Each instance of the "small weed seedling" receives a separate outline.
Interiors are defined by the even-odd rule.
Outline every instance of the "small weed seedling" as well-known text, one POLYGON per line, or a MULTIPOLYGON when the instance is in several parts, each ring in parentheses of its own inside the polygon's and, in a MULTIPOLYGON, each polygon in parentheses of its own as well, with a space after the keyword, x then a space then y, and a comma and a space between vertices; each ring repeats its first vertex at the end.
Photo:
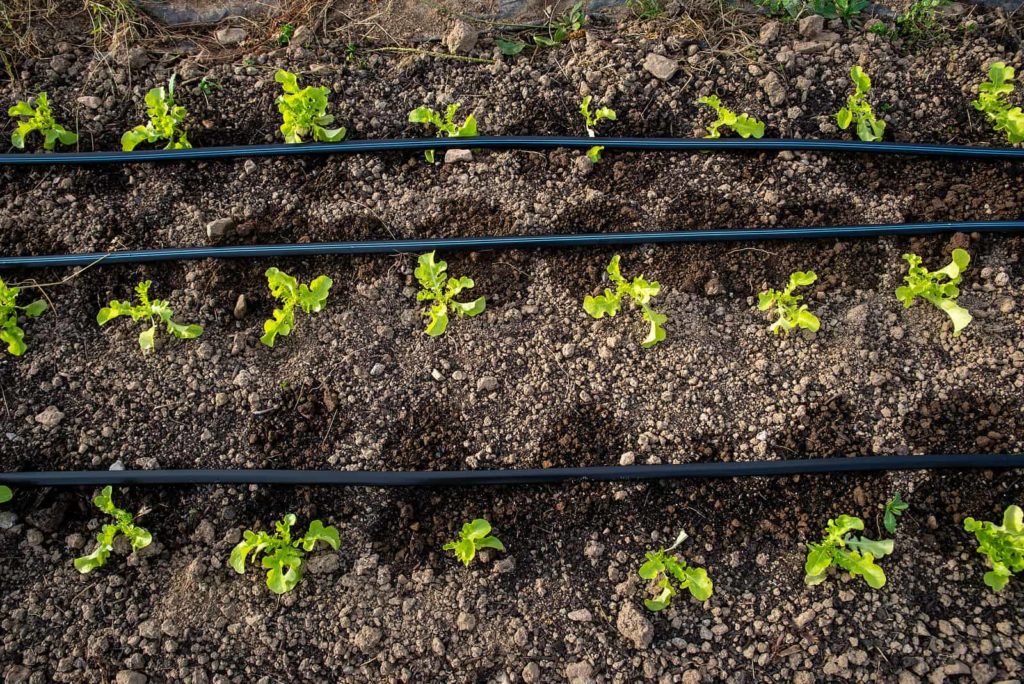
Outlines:
POLYGON ((650 348, 665 339, 666 333, 663 325, 667 320, 667 316, 653 310, 649 303, 660 291, 660 285, 657 281, 647 282, 642 275, 635 278, 631 282, 622 277, 619 266, 620 256, 615 254, 606 269, 611 281, 617 288, 614 292, 606 288, 603 294, 596 296, 586 296, 583 305, 584 310, 595 319, 601 319, 604 315, 615 316, 620 309, 623 297, 627 296, 641 309, 643 318, 650 324, 650 330, 640 345, 645 348, 650 348))
POLYGON ((1024 571, 1024 511, 1016 505, 1011 505, 1005 510, 1002 525, 986 521, 978 521, 970 517, 964 519, 964 530, 974 534, 979 544, 977 552, 986 556, 992 569, 984 575, 983 579, 985 584, 998 593, 1003 589, 1014 574, 1024 571))
POLYGON ((902 500, 900 492, 896 491, 892 499, 885 504, 883 519, 883 526, 890 534, 894 534, 897 526, 898 520, 906 511, 910 505, 902 500))
MULTIPOLYGON (((96 507, 105 514, 114 518, 114 524, 105 524, 97 536, 97 545, 92 553, 75 559, 74 566, 80 573, 86 574, 106 564, 118 534, 124 535, 134 551, 147 547, 152 542, 152 535, 145 529, 134 524, 134 516, 128 512, 115 506, 112 500, 112 487, 106 486, 93 501, 96 507)), ((143 515, 147 511, 141 510, 139 516, 143 515)))
POLYGON ((130 301, 111 300, 109 306, 101 309, 97 316, 97 323, 102 326, 111 320, 124 315, 130 316, 135 321, 148 320, 151 325, 139 335, 139 344, 144 352, 155 348, 155 337, 158 321, 162 321, 170 334, 179 339, 194 339, 202 334, 204 328, 195 324, 179 324, 172 320, 173 310, 169 308, 169 302, 162 300, 150 300, 148 294, 152 282, 148 280, 138 284, 135 289, 139 304, 133 306, 130 301))
POLYGON ((850 77, 855 86, 855 92, 848 97, 847 105, 839 110, 835 115, 838 126, 845 131, 851 124, 855 124, 858 137, 862 140, 868 142, 876 142, 882 140, 886 124, 875 117, 872 107, 866 100, 866 96, 871 87, 871 81, 869 77, 860 66, 853 66, 850 72, 850 77))
POLYGON ((46 92, 40 92, 31 103, 20 101, 8 110, 8 116, 18 119, 16 128, 11 135, 11 144, 18 149, 24 149, 26 136, 37 130, 44 139, 43 145, 45 150, 52 151, 58 141, 64 145, 74 145, 78 140, 78 135, 67 130, 56 122, 48 102, 48 96, 46 92))
POLYGON ((657 19, 665 14, 664 0, 627 0, 626 5, 632 12, 635 18, 642 21, 647 21, 657 19))
POLYGON ((940 28, 937 18, 939 9, 950 4, 951 0, 916 0, 902 13, 895 18, 895 32, 912 44, 924 41, 936 34, 940 28))
POLYGON ((719 98, 715 95, 699 97, 696 103, 706 105, 714 109, 719 117, 707 127, 708 135, 703 137, 713 139, 721 137, 720 128, 724 126, 730 128, 743 138, 760 138, 764 136, 765 124, 745 113, 737 114, 722 106, 719 98))
POLYGON ((312 551, 318 541, 324 542, 336 551, 341 546, 338 530, 332 526, 324 526, 320 520, 312 520, 304 536, 292 540, 291 529, 296 524, 296 515, 287 513, 283 519, 275 523, 275 535, 262 531, 255 533, 248 530, 243 533, 243 539, 232 550, 229 561, 232 568, 239 574, 244 574, 247 559, 251 558, 254 563, 262 553, 262 567, 267 569, 266 584, 273 593, 282 594, 292 590, 303 578, 302 564, 306 553, 312 551))
POLYGON ((970 261, 970 255, 963 249, 954 249, 952 253, 952 261, 942 269, 932 272, 921 266, 922 259, 915 254, 904 254, 903 257, 909 264, 908 274, 903 278, 907 284, 896 289, 896 298, 903 303, 905 308, 910 308, 918 295, 946 313, 952 321, 954 338, 971 322, 972 317, 968 310, 958 305, 957 301, 960 291, 958 287, 962 274, 966 269, 970 261))
POLYGON ((475 519, 472 521, 464 524, 460 532, 459 540, 447 542, 442 548, 446 551, 453 551, 456 558, 466 566, 470 564, 479 549, 489 548, 504 552, 505 548, 502 542, 495 536, 491 535, 492 527, 486 519, 475 519))
MULTIPOLYGON (((437 128, 440 138, 441 133, 450 138, 466 138, 478 136, 476 121, 473 114, 468 115, 461 125, 456 125, 453 118, 460 107, 459 103, 449 104, 443 118, 439 113, 425 106, 418 107, 410 112, 407 120, 412 123, 419 123, 437 128)), ((426 150, 424 154, 426 160, 430 163, 434 163, 435 159, 434 150, 426 150)))
POLYGON ((645 561, 638 570, 638 575, 644 580, 656 582, 660 592, 656 599, 644 599, 644 604, 651 612, 658 612, 668 607, 673 597, 685 587, 697 601, 706 601, 713 594, 713 584, 705 569, 688 565, 679 555, 672 553, 687 537, 685 531, 681 531, 674 543, 668 548, 662 548, 655 552, 647 552, 645 561))
POLYGON ((288 23, 282 24, 284 25, 279 26, 276 39, 276 43, 281 47, 287 46, 290 42, 295 32, 295 25, 288 23))
POLYGON ((805 565, 805 584, 812 586, 822 583, 826 578, 827 569, 833 565, 847 571, 853 577, 862 576, 868 585, 875 589, 882 587, 886 581, 884 570, 873 561, 892 553, 893 549, 893 540, 874 541, 863 537, 853 537, 850 532, 864 530, 864 522, 858 517, 841 515, 834 519, 830 519, 825 530, 825 536, 820 543, 807 545, 809 551, 805 565))
POLYGON ((12 490, 8 487, 4 485, 0 485, 0 504, 5 503, 11 500, 13 496, 12 490))
POLYGON ((18 317, 19 313, 27 318, 34 318, 39 316, 49 308, 45 300, 37 300, 25 306, 18 306, 16 302, 21 290, 15 287, 9 287, 0 278, 0 341, 7 343, 7 350, 11 355, 20 356, 28 349, 24 341, 24 330, 18 326, 18 317))
POLYGON ((333 281, 325 275, 318 276, 307 285, 298 283, 295 278, 284 273, 274 266, 266 272, 271 295, 282 303, 282 308, 273 310, 273 318, 264 322, 264 335, 259 339, 263 344, 272 348, 277 336, 288 336, 294 327, 295 320, 294 316, 296 305, 307 314, 320 312, 326 303, 333 281))
POLYGON ((805 8, 805 2, 802 0, 753 0, 754 5, 765 9, 770 16, 782 16, 794 20, 798 18, 803 12, 805 8))
MULTIPOLYGON (((522 28, 543 28, 545 33, 535 33, 527 37, 533 40, 534 46, 541 48, 558 46, 574 34, 580 31, 586 23, 587 19, 583 0, 577 0, 567 14, 558 18, 554 18, 548 9, 547 22, 543 27, 537 26, 526 26, 522 28)), ((528 43, 524 40, 500 38, 495 39, 496 44, 503 55, 512 56, 519 54, 527 47, 528 43)))
POLYGON ((155 143, 161 141, 168 141, 164 149, 187 149, 192 147, 187 138, 187 133, 179 128, 189 113, 185 108, 176 104, 174 95, 175 89, 176 75, 172 75, 166 88, 162 86, 149 90, 145 98, 149 120, 145 125, 140 125, 123 134, 121 141, 123 151, 132 151, 142 142, 155 143))
POLYGON ((1019 106, 1011 107, 1007 98, 1014 90, 1013 80, 1015 72, 1012 67, 1008 67, 1002 62, 996 62, 990 67, 987 81, 979 85, 979 97, 971 103, 974 107, 985 114, 995 130, 1006 132, 1009 143, 1014 144, 1024 142, 1024 112, 1019 106))
MULTIPOLYGON (((589 95, 583 98, 580 108, 580 113, 584 117, 586 129, 589 137, 596 137, 596 127, 603 120, 615 121, 617 117, 615 111, 606 107, 600 107, 593 112, 589 109, 593 98, 589 95)), ((601 159, 601 153, 604 148, 603 146, 595 146, 588 149, 586 154, 594 163, 598 163, 601 159)))
POLYGON ((818 14, 828 19, 841 19, 843 23, 849 25, 855 16, 860 14, 868 5, 868 0, 811 0, 811 7, 814 14, 818 14))
POLYGON ((798 304, 804 296, 791 294, 797 287, 812 285, 816 280, 816 275, 813 271, 803 272, 798 272, 791 274, 788 284, 784 290, 780 291, 772 289, 759 293, 757 306, 760 311, 766 311, 774 306, 779 317, 768 329, 775 334, 786 333, 796 328, 800 328, 817 332, 820 327, 820 321, 814 314, 809 311, 806 304, 798 304))
POLYGON ((277 98, 276 102, 283 121, 280 130, 288 144, 302 143, 303 138, 311 135, 314 140, 322 142, 334 142, 342 140, 346 134, 346 129, 342 127, 330 129, 324 127, 335 122, 335 116, 326 114, 328 87, 310 87, 300 88, 295 74, 281 69, 276 72, 275 81, 281 84, 284 92, 277 98))
POLYGON ((471 278, 465 277, 454 278, 447 275, 447 263, 443 261, 435 261, 435 251, 420 256, 414 274, 422 288, 417 294, 417 301, 432 301, 431 307, 423 314, 430 318, 424 333, 435 338, 446 331, 449 322, 448 311, 454 311, 459 318, 465 316, 472 317, 484 312, 486 305, 486 298, 482 296, 471 302, 463 303, 454 300, 462 291, 473 288, 475 284, 471 278))

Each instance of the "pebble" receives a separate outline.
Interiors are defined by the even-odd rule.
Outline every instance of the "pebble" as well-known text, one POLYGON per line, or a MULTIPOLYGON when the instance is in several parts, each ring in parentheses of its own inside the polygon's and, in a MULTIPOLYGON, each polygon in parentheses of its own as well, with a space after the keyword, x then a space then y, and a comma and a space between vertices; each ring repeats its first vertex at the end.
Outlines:
POLYGON ((461 631, 471 631, 475 629, 476 625, 476 617, 470 613, 460 612, 457 618, 456 623, 457 628, 461 631))
POLYGON ((444 161, 446 164, 461 163, 473 162, 473 154, 471 150, 467 149, 449 149, 445 152, 444 161))
POLYGON ((616 620, 616 626, 621 635, 633 643, 634 647, 642 650, 650 646, 654 636, 654 629, 651 623, 632 601, 627 601, 622 606, 616 620))
POLYGON ((679 66, 676 61, 655 53, 651 53, 646 56, 643 64, 643 68, 656 78, 663 81, 668 81, 677 73, 679 66))
POLYGON ((48 430, 53 429, 59 425, 66 415, 55 407, 51 405, 47 407, 40 413, 35 416, 35 422, 41 425, 48 430))
POLYGON ((498 379, 492 376, 484 376, 477 380, 477 390, 479 391, 490 392, 496 390, 498 386, 498 379))
POLYGON ((477 44, 479 33, 473 26, 466 22, 461 20, 457 20, 447 35, 445 41, 446 46, 451 54, 464 54, 470 52, 477 44))
POLYGON ((247 37, 247 30, 237 27, 226 27, 216 31, 215 36, 218 43, 225 46, 233 46, 242 43, 247 37))
POLYGON ((245 294, 240 294, 237 299, 233 311, 233 315, 235 319, 240 320, 245 317, 248 311, 248 301, 245 294))

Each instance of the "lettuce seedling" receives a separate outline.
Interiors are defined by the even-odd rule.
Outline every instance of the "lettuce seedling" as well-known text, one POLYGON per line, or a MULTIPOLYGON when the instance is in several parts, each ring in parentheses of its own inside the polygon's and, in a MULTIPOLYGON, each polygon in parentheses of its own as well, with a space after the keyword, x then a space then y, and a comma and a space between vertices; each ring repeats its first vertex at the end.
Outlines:
POLYGON ((28 349, 24 341, 24 331, 18 324, 19 312, 27 318, 34 318, 39 316, 47 310, 48 306, 46 300, 39 299, 25 306, 18 306, 16 302, 22 289, 15 287, 9 287, 0 278, 0 341, 7 343, 7 350, 11 355, 20 356, 28 349))
POLYGON ((334 142, 342 140, 346 134, 346 129, 342 127, 330 129, 324 127, 335 122, 335 116, 326 114, 327 98, 330 91, 327 87, 314 87, 310 86, 300 89, 296 74, 280 69, 275 73, 275 81, 281 84, 284 93, 277 98, 276 102, 283 119, 280 129, 287 144, 301 143, 304 137, 312 135, 314 140, 324 142, 334 142))
POLYGON ((13 496, 12 490, 8 487, 4 485, 0 485, 0 504, 5 503, 11 500, 13 496))
POLYGON ((1024 112, 1019 106, 1011 107, 1007 98, 1014 90, 1013 81, 1015 70, 1001 62, 996 62, 989 67, 988 81, 979 85, 979 97, 972 102, 974 108, 986 114, 995 131, 1005 131, 1010 144, 1024 143, 1024 112))
POLYGON ((958 287, 962 274, 966 269, 970 261, 970 255, 963 249, 954 249, 952 253, 952 261, 946 266, 938 271, 932 272, 921 266, 922 259, 915 254, 904 254, 903 259, 909 263, 908 273, 904 278, 906 285, 897 288, 895 293, 898 300, 904 304, 904 308, 910 308, 918 295, 946 313, 952 321, 954 337, 959 336, 961 332, 971 321, 972 317, 968 310, 958 305, 957 301, 960 291, 958 287))
POLYGON ((719 117, 707 127, 709 134, 703 137, 713 139, 721 137, 720 128, 724 126, 730 128, 743 138, 760 138, 764 136, 765 124, 753 117, 745 113, 737 114, 722 106, 720 100, 716 95, 699 97, 696 103, 706 105, 714 109, 719 117))
POLYGON ((425 333, 433 337, 441 336, 446 330, 449 322, 448 311, 454 311, 459 318, 464 316, 471 317, 478 315, 484 311, 486 306, 486 298, 482 296, 471 302, 458 302, 453 299, 464 290, 471 289, 476 285, 470 277, 453 278, 447 275, 447 264, 444 260, 435 262, 435 251, 420 256, 414 274, 422 288, 417 294, 417 301, 432 301, 431 307, 423 314, 429 318, 425 333))
POLYGON ((768 329, 775 334, 786 333, 798 327, 816 332, 820 329, 820 321, 814 314, 809 311, 806 304, 798 304, 804 296, 791 294, 797 287, 812 285, 816 280, 816 275, 813 271, 803 272, 798 271, 791 274, 788 285, 781 291, 769 289, 758 294, 758 306, 759 311, 766 311, 774 306, 779 317, 768 329))
MULTIPOLYGON (((453 118, 460 107, 459 102, 448 106, 444 118, 437 112, 429 108, 422 106, 410 111, 408 118, 409 123, 421 123, 428 126, 435 126, 440 136, 441 132, 450 138, 466 138, 478 136, 476 121, 473 114, 468 115, 461 125, 456 125, 453 118)), ((434 150, 426 150, 424 154, 426 160, 430 163, 434 163, 435 159, 434 150)))
POLYGON ((294 316, 296 305, 307 314, 320 312, 324 307, 333 283, 332 279, 324 275, 318 276, 307 285, 298 283, 295 278, 284 273, 274 266, 266 272, 271 295, 282 303, 282 307, 273 309, 273 318, 264 322, 264 334, 259 340, 268 347, 273 347, 277 336, 288 336, 293 329, 295 320, 294 316))
POLYGON ((614 254, 607 268, 607 272, 611 281, 617 288, 614 292, 606 287, 603 294, 596 296, 586 296, 583 303, 584 310, 595 319, 601 319, 604 315, 615 316, 620 309, 623 297, 627 296, 641 309, 643 319, 651 325, 647 335, 641 343, 642 348, 650 348, 666 338, 666 332, 663 325, 667 320, 667 316, 657 312, 650 307, 650 301, 660 293, 660 285, 657 281, 647 282, 641 274, 631 282, 622 277, 619 266, 620 256, 614 254))
MULTIPOLYGON (((134 516, 128 512, 115 506, 112 500, 112 486, 107 486, 92 500, 96 507, 104 513, 114 518, 114 524, 105 524, 97 536, 97 545, 92 553, 75 559, 74 566, 80 573, 86 574, 106 564, 112 550, 115 539, 119 533, 124 535, 134 551, 147 547, 152 542, 152 536, 148 530, 134 524, 134 516)), ((141 510, 139 517, 147 511, 141 510)))
POLYGON ((495 536, 491 535, 492 527, 486 519, 475 519, 472 521, 464 524, 461 530, 459 539, 448 542, 441 548, 446 551, 453 551, 456 558, 466 566, 470 564, 479 549, 489 548, 504 552, 505 548, 502 542, 495 536))
MULTIPOLYGON (((617 117, 615 111, 607 107, 600 107, 595 111, 590 111, 590 105, 593 97, 589 95, 583 98, 580 108, 580 113, 584 117, 586 129, 589 137, 596 137, 596 126, 603 120, 615 121, 617 117)), ((586 155, 595 163, 599 163, 604 146, 593 146, 587 150, 586 155)))
POLYGON ((985 584, 998 593, 1003 589, 1014 574, 1024 571, 1024 511, 1016 505, 1010 505, 1004 512, 1002 526, 986 521, 978 521, 970 517, 964 519, 964 530, 974 534, 979 544, 977 552, 986 556, 992 569, 984 575, 983 579, 985 584))
POLYGON ((883 569, 873 562, 877 559, 892 553, 894 544, 892 539, 877 541, 862 537, 853 537, 850 532, 864 530, 864 522, 858 517, 841 515, 834 519, 830 519, 825 530, 825 536, 820 543, 807 544, 808 554, 805 565, 805 584, 812 586, 822 583, 826 578, 826 571, 832 564, 845 570, 853 577, 862 576, 870 587, 877 589, 885 584, 886 579, 883 569))
POLYGON ((883 524, 885 528, 890 534, 894 534, 896 529, 898 520, 909 507, 907 503, 902 500, 900 492, 896 491, 892 499, 885 504, 883 520, 883 524))
POLYGON ((881 141, 886 125, 884 121, 877 120, 871 106, 866 100, 866 94, 870 91, 871 85, 870 77, 866 74, 860 66, 853 66, 850 72, 850 77, 855 86, 855 92, 848 97, 846 106, 840 109, 835 115, 837 123, 841 130, 845 130, 854 122, 858 136, 862 140, 868 142, 881 141))
POLYGON ((11 144, 18 149, 24 149, 26 136, 37 130, 43 138, 43 146, 45 150, 52 151, 58 141, 64 145, 74 145, 78 140, 78 135, 67 130, 56 122, 48 102, 48 96, 46 92, 40 92, 31 102, 19 101, 7 111, 9 116, 18 119, 16 128, 11 135, 11 144))
POLYGON ((320 520, 312 520, 304 536, 292 540, 291 529, 296 523, 296 515, 288 513, 282 520, 275 523, 275 535, 262 531, 255 533, 248 530, 243 533, 243 539, 232 550, 229 561, 232 568, 239 574, 244 574, 247 559, 251 558, 254 563, 262 553, 262 567, 267 569, 266 584, 273 593, 282 594, 292 590, 303 578, 302 564, 306 553, 312 551, 318 541, 324 542, 336 551, 340 548, 340 538, 337 529, 332 526, 324 526, 320 520))
POLYGON ((687 537, 685 531, 681 531, 674 543, 669 547, 646 553, 646 560, 638 570, 638 574, 642 579, 656 582, 661 591, 656 599, 645 599, 644 604, 651 612, 658 612, 668 607, 673 597, 681 590, 687 589, 694 598, 700 601, 706 601, 713 593, 713 584, 705 569, 688 565, 681 557, 670 552, 679 546, 687 537))
POLYGON ((101 309, 97 316, 97 323, 102 326, 111 320, 124 315, 131 316, 133 321, 148 320, 151 326, 139 334, 139 344, 144 352, 155 348, 155 334, 159 320, 164 323, 168 332, 175 337, 181 339, 194 339, 202 334, 204 328, 196 324, 178 324, 172 319, 173 311, 166 300, 150 300, 148 294, 152 282, 147 280, 138 284, 135 289, 139 304, 133 306, 129 300, 124 301, 112 300, 108 306, 101 309))
POLYGON ((165 140, 167 143, 164 149, 187 149, 192 147, 187 138, 187 133, 179 128, 189 113, 185 108, 176 104, 174 95, 176 75, 172 75, 166 88, 162 86, 149 90, 145 98, 149 120, 145 125, 140 125, 123 134, 121 141, 123 151, 132 151, 142 142, 154 143, 165 140))

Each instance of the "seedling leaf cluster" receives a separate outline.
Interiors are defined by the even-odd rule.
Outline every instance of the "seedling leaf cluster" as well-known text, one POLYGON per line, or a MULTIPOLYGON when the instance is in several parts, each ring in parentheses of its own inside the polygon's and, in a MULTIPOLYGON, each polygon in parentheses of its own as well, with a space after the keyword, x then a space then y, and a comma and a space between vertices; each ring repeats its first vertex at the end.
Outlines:
POLYGON ((302 143, 304 138, 311 136, 314 140, 322 142, 333 142, 341 140, 346 136, 345 127, 326 128, 335 122, 335 116, 326 113, 329 88, 308 86, 304 88, 300 88, 296 74, 280 69, 275 73, 275 81, 281 84, 284 92, 275 100, 284 123, 279 127, 287 144, 302 143))
POLYGON ((989 521, 978 521, 970 517, 964 519, 964 530, 974 534, 979 545, 976 551, 987 557, 991 569, 983 575, 983 582, 996 592, 1002 591, 1011 577, 1024 570, 1024 511, 1016 505, 1011 505, 1005 509, 1001 526, 989 521))
POLYGON ((232 568, 239 574, 245 574, 247 559, 255 561, 262 555, 261 566, 267 570, 266 583, 269 589, 276 594, 282 594, 292 590, 303 579, 303 566, 305 554, 313 550, 318 542, 323 542, 336 551, 340 546, 340 537, 336 528, 332 526, 324 526, 320 520, 313 520, 303 536, 292 539, 291 528, 296 524, 296 515, 289 513, 281 520, 275 523, 275 533, 244 531, 242 540, 232 550, 229 561, 232 568))
MULTIPOLYGON (((607 107, 599 107, 595 110, 591 111, 590 107, 593 97, 588 95, 582 99, 580 110, 581 115, 584 117, 586 129, 589 137, 596 137, 596 129, 599 123, 603 120, 615 121, 617 117, 615 111, 607 107)), ((598 163, 601 159, 601 153, 605 147, 602 146, 595 146, 588 149, 586 154, 594 163, 598 163)))
POLYGON ((295 278, 273 267, 265 271, 272 297, 282 302, 282 307, 273 309, 272 318, 264 322, 264 334, 259 340, 266 346, 273 347, 278 336, 288 336, 294 327, 296 306, 307 314, 320 312, 326 303, 333 281, 325 275, 319 276, 308 284, 299 284, 295 278))
POLYGON ((850 77, 855 86, 855 92, 848 97, 846 106, 840 109, 836 114, 837 125, 844 131, 853 123, 858 136, 862 140, 868 142, 876 142, 882 140, 885 128, 885 122, 877 119, 870 104, 866 101, 866 96, 871 88, 871 79, 860 66, 854 66, 850 72, 850 77))
POLYGON ((166 141, 165 149, 187 149, 192 147, 185 131, 180 128, 189 113, 185 108, 175 103, 175 83, 176 77, 172 75, 166 88, 161 86, 149 90, 145 97, 149 121, 124 133, 121 140, 123 151, 132 151, 142 142, 154 143, 166 141))
POLYGON ((452 551, 455 557, 466 566, 470 564, 480 549, 488 548, 504 552, 506 548, 499 538, 491 534, 492 530, 491 524, 487 520, 478 518, 463 524, 458 539, 446 543, 442 548, 446 551, 452 551))
POLYGON ((417 294, 417 301, 432 301, 429 309, 423 314, 429 318, 425 333, 434 338, 445 333, 449 322, 449 311, 453 311, 458 317, 473 317, 483 313, 486 307, 486 298, 482 296, 470 302, 459 302, 454 299, 465 290, 474 288, 475 282, 469 277, 450 277, 447 273, 447 263, 443 261, 435 261, 435 251, 420 256, 414 274, 422 289, 417 294))
POLYGON ((641 309, 643 318, 650 326, 648 334, 641 343, 642 348, 651 348, 666 338, 666 332, 663 325, 667 320, 667 316, 656 311, 650 305, 651 300, 660 293, 660 284, 656 281, 649 282, 641 275, 628 282, 620 273, 620 256, 614 254, 607 268, 608 277, 615 286, 615 291, 605 287, 604 293, 596 296, 586 296, 583 305, 584 310, 595 319, 600 319, 606 315, 611 317, 616 315, 620 309, 624 298, 628 298, 641 309))
POLYGON ((706 601, 713 594, 713 583, 704 568, 689 566, 678 554, 670 553, 687 538, 685 531, 681 531, 674 543, 668 548, 662 548, 655 552, 647 552, 645 561, 638 570, 638 574, 642 579, 655 582, 659 592, 655 599, 644 599, 644 605, 653 612, 658 612, 668 607, 673 597, 685 589, 698 601, 706 601))
POLYGON ((975 108, 984 113, 997 132, 1005 132, 1011 145, 1024 142, 1024 113, 1020 106, 1011 106, 1008 97, 1014 90, 1013 80, 1016 71, 1002 62, 996 62, 990 66, 987 81, 979 85, 979 97, 971 103, 975 108))
POLYGON ((18 149, 24 149, 27 136, 33 132, 38 132, 43 138, 43 149, 50 151, 54 150, 57 142, 66 145, 74 145, 78 140, 78 134, 67 130, 61 125, 57 123, 50 107, 47 92, 39 92, 32 102, 19 101, 8 110, 8 116, 17 119, 15 129, 11 135, 11 144, 18 149))
POLYGON ((700 97, 696 102, 710 107, 716 112, 717 118, 707 126, 708 135, 704 138, 716 139, 721 137, 721 131, 723 127, 730 128, 743 138, 760 138, 764 136, 765 124, 753 117, 745 113, 738 114, 723 106, 719 97, 715 95, 700 97))
POLYGON ((97 316, 97 323, 102 326, 111 320, 123 316, 130 316, 133 321, 148 320, 151 326, 139 334, 139 345, 144 352, 155 349, 155 335, 158 323, 162 322, 171 335, 180 339, 194 339, 202 334, 204 328, 196 324, 180 324, 173 320, 173 311, 166 300, 150 300, 148 293, 152 283, 147 280, 138 284, 135 289, 137 299, 139 303, 134 305, 129 301, 112 300, 108 306, 101 309, 97 316))
MULTIPOLYGON (((432 109, 422 106, 410 111, 408 118, 410 123, 419 123, 436 128, 439 134, 443 133, 447 138, 468 138, 477 136, 477 124, 473 114, 468 115, 461 124, 456 124, 454 118, 461 106, 458 102, 448 105, 444 116, 432 109)), ((426 150, 424 154, 426 160, 430 163, 435 163, 435 150, 426 150)))
POLYGON ((806 329, 816 333, 820 327, 820 320, 809 310, 807 304, 799 304, 804 296, 792 294, 797 287, 812 285, 816 281, 817 277, 813 271, 803 272, 799 271, 791 274, 788 285, 782 290, 769 289, 759 293, 758 309, 765 312, 774 306, 779 318, 769 327, 770 331, 776 334, 787 333, 796 328, 806 329))
POLYGON ((148 546, 152 541, 152 535, 144 528, 134 523, 135 516, 123 509, 116 507, 112 500, 112 487, 106 486, 92 501, 100 511, 114 518, 114 524, 104 524, 97 536, 97 545, 91 553, 74 560, 74 566, 81 574, 86 574, 106 564, 113 549, 116 537, 120 534, 125 536, 134 552, 148 546))
POLYGON ((4 281, 0 278, 0 341, 6 343, 8 353, 15 356, 20 356, 28 349, 24 340, 25 332, 18 324, 18 315, 23 315, 27 318, 34 318, 39 316, 47 310, 48 306, 45 300, 37 300, 25 306, 19 306, 16 301, 22 289, 15 287, 8 287, 4 281))
POLYGON ((951 262, 939 271, 931 272, 921 265, 923 260, 918 255, 910 253, 902 255, 908 263, 908 273, 904 279, 906 284, 896 289, 896 297, 907 308, 911 307, 917 297, 921 297, 947 314, 953 324, 953 337, 959 336, 962 331, 972 320, 971 314, 956 302, 960 293, 959 284, 963 273, 970 263, 970 255, 964 249, 953 249, 951 262))
POLYGON ((881 588, 885 584, 886 579, 883 569, 873 561, 892 553, 893 543, 892 539, 876 541, 863 537, 854 537, 851 532, 864 530, 864 522, 859 518, 847 515, 842 515, 828 521, 824 537, 821 542, 808 544, 808 553, 805 565, 805 584, 812 586, 826 581, 828 567, 834 566, 846 571, 853 577, 862 577, 869 586, 875 589, 881 588))

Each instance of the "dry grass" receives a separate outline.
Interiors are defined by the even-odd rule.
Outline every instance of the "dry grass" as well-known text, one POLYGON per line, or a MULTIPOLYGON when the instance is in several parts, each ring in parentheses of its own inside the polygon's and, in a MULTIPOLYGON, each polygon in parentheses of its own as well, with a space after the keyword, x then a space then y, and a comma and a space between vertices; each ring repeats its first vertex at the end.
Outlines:
POLYGON ((3 0, 0 4, 0 66, 11 81, 15 81, 15 68, 24 58, 40 54, 40 49, 36 42, 41 26, 51 24, 57 16, 57 0, 3 0))
POLYGON ((131 0, 84 0, 84 10, 89 17, 91 34, 94 47, 97 51, 112 54, 123 54, 149 34, 149 23, 139 11, 131 0))

